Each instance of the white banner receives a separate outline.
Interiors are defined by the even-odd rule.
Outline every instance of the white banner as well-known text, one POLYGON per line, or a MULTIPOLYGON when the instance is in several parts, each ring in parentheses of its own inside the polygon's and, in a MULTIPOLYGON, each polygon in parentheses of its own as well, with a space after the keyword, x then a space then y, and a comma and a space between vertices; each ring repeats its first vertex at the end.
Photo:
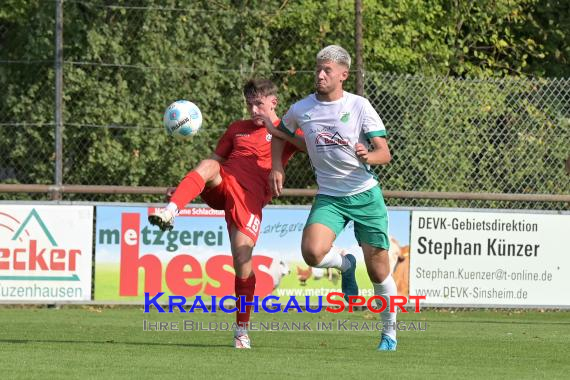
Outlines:
POLYGON ((426 296, 425 305, 551 306, 570 306, 570 215, 445 211, 413 211, 412 216, 410 259, 410 294, 426 296))
POLYGON ((13 205, 0 205, 0 301, 82 301, 91 299, 92 249, 93 233, 93 206, 13 205))

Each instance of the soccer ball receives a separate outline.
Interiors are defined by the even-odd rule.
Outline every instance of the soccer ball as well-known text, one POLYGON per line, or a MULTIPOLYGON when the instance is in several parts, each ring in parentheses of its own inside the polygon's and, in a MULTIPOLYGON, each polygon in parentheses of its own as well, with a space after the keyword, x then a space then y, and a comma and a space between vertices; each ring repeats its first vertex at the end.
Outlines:
POLYGON ((183 139, 188 138, 196 134, 202 125, 202 115, 200 109, 192 102, 185 100, 178 100, 168 106, 164 114, 163 121, 164 126, 168 135, 183 139))

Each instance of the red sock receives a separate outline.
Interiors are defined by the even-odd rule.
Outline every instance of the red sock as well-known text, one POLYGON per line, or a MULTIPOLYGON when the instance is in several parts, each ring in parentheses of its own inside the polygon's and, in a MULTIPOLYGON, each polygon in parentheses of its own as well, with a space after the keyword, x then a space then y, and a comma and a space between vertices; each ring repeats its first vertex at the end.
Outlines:
POLYGON ((176 204, 179 210, 182 210, 189 203, 194 199, 204 190, 205 186, 205 182, 201 176, 195 171, 190 171, 180 183, 172 196, 170 201, 176 204))
POLYGON ((256 279, 255 275, 253 271, 249 278, 243 279, 236 276, 235 279, 235 292, 238 299, 236 306, 237 306, 238 310, 236 314, 236 321, 238 325, 245 327, 249 324, 250 316, 251 306, 246 306, 246 310, 244 314, 240 312, 240 296, 245 296, 246 301, 252 302, 254 298, 256 279))

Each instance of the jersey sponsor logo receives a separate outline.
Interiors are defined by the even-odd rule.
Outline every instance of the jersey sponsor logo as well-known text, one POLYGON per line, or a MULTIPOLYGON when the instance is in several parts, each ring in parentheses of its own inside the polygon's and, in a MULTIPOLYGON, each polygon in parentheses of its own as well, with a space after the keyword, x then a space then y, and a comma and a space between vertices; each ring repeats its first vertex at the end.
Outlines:
POLYGON ((318 151, 322 151, 327 150, 333 148, 340 148, 345 147, 349 145, 347 140, 341 136, 338 132, 333 133, 327 132, 319 132, 315 139, 315 145, 318 151))

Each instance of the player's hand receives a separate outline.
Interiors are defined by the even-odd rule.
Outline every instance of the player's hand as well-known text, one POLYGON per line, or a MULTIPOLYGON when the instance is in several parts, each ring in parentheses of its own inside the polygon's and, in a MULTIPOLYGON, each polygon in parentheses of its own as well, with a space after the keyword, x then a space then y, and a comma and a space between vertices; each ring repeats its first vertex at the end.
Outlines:
POLYGON ((268 116, 261 114, 255 114, 257 115, 253 115, 252 120, 256 123, 260 122, 266 125, 269 124, 271 124, 271 122, 268 116))
POLYGON ((169 201, 170 203, 171 198, 174 193, 176 189, 176 187, 168 187, 165 194, 164 201, 168 203, 169 201))
POLYGON ((360 143, 356 143, 358 144, 355 144, 355 152, 359 160, 364 163, 368 163, 368 158, 369 152, 367 148, 364 144, 360 143))
POLYGON ((255 117, 261 120, 262 120, 268 133, 270 133, 272 135, 278 134, 279 132, 277 128, 273 125, 273 123, 269 117, 265 115, 258 115, 255 117))
POLYGON ((265 123, 266 128, 267 132, 276 137, 282 138, 282 134, 274 125, 270 123, 270 124, 265 123))
POLYGON ((277 197, 281 195, 282 193, 285 176, 284 170, 281 168, 277 169, 272 169, 269 176, 268 181, 269 179, 269 186, 273 195, 277 197))

